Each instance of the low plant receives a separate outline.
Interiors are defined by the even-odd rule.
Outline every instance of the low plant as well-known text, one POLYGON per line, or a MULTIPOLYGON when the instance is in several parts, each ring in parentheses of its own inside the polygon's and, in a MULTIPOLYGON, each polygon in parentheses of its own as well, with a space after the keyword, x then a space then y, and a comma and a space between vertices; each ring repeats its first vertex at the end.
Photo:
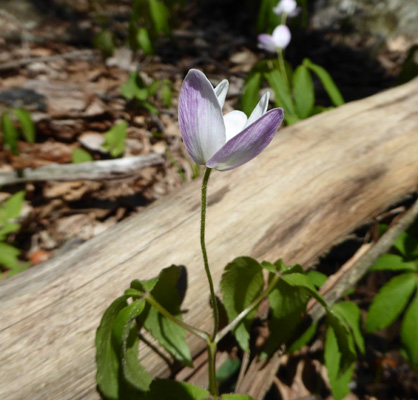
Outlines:
POLYGON ((32 120, 30 113, 26 110, 22 108, 13 108, 15 109, 3 111, 1 118, 1 126, 3 134, 3 140, 6 146, 9 148, 13 155, 19 155, 18 144, 19 137, 25 139, 28 143, 33 144, 36 138, 36 133, 35 126, 32 120))

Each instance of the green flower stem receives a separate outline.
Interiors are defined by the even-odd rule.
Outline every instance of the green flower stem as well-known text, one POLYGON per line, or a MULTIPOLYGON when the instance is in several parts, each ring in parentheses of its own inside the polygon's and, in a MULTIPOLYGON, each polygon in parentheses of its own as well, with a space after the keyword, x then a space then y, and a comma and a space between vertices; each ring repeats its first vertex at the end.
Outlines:
POLYGON ((174 316, 159 303, 151 294, 152 293, 147 292, 144 296, 145 300, 153 307, 157 310, 163 315, 178 325, 192 334, 202 339, 207 342, 209 342, 210 338, 208 333, 204 331, 187 324, 182 321, 174 316))
POLYGON ((217 343, 213 341, 207 341, 208 358, 209 380, 209 390, 212 396, 218 397, 219 395, 218 387, 216 379, 216 359, 217 343))
POLYGON ((287 75, 286 70, 283 53, 283 50, 279 48, 277 48, 277 50, 279 65, 280 69, 286 83, 286 84, 290 91, 291 89, 290 84, 287 75))
POLYGON ((217 343, 227 334, 235 328, 253 309, 257 307, 262 300, 269 294, 279 280, 281 276, 280 274, 276 274, 271 280, 269 284, 265 290, 257 296, 257 298, 247 307, 233 320, 220 331, 216 335, 213 342, 217 343))
POLYGON ((215 294, 213 282, 209 267, 208 259, 207 254, 205 242, 205 224, 206 218, 207 196, 207 186, 210 175, 212 169, 207 167, 202 183, 201 211, 201 220, 200 239, 204 265, 205 270, 209 284, 210 291, 211 303, 213 311, 214 321, 213 337, 215 336, 219 328, 219 314, 216 296, 215 294))

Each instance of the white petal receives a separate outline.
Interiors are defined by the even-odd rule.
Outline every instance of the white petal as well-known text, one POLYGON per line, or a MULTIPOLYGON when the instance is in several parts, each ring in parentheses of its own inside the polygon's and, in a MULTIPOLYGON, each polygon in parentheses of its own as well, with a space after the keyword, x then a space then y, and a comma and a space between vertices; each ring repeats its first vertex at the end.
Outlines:
POLYGON ((233 137, 243 130, 247 122, 247 118, 246 114, 241 111, 236 110, 231 112, 230 112, 224 116, 224 120, 226 132, 226 141, 230 140, 233 137))
POLYGON ((270 93, 266 92, 262 97, 252 112, 247 122, 244 127, 245 130, 245 128, 253 123, 266 113, 269 101, 270 93))
POLYGON ((221 108, 223 108, 225 101, 227 92, 229 87, 229 83, 228 80, 224 79, 216 86, 214 90, 220 104, 221 108))
POLYGON ((274 30, 272 34, 275 43, 278 48, 282 49, 286 48, 289 43, 291 39, 291 36, 290 31, 286 25, 278 25, 274 30))

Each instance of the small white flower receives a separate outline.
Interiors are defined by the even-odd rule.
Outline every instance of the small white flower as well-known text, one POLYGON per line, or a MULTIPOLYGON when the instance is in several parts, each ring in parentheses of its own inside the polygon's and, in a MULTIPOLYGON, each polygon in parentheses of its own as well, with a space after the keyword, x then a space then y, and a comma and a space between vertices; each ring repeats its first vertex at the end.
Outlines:
POLYGON ((273 12, 277 15, 278 15, 286 14, 291 17, 295 16, 299 13, 300 9, 297 5, 296 1, 294 0, 281 0, 273 10, 273 12))
POLYGON ((270 52, 277 52, 278 49, 282 49, 286 48, 289 43, 291 39, 291 35, 290 31, 286 25, 278 25, 273 31, 272 35, 266 34, 260 34, 258 37, 260 47, 270 52))

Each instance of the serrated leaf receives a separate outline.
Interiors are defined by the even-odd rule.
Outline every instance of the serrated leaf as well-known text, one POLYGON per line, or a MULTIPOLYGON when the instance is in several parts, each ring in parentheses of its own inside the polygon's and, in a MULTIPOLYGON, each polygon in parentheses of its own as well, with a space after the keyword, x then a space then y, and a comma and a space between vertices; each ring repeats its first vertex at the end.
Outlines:
POLYGON ((145 307, 145 302, 142 298, 133 302, 118 313, 114 321, 112 329, 112 336, 121 361, 124 379, 137 390, 146 391, 149 389, 152 379, 150 375, 138 360, 138 353, 139 337, 138 339, 139 328, 135 322, 135 320, 143 311, 145 307))
POLYGON ((117 157, 123 154, 125 149, 125 141, 127 134, 127 127, 128 125, 126 121, 123 121, 118 124, 114 126, 104 134, 105 141, 102 146, 105 149, 109 152, 112 157, 117 157))
POLYGON ((72 163, 76 164, 79 163, 88 162, 93 161, 93 158, 90 153, 82 149, 74 149, 72 153, 72 163))
POLYGON ((8 146, 13 155, 18 155, 18 133, 11 118, 9 113, 6 111, 4 111, 1 118, 1 127, 3 134, 3 139, 4 143, 8 146))
POLYGON ((299 65, 296 69, 293 75, 293 86, 294 100, 298 116, 302 119, 306 119, 307 117, 311 115, 315 100, 315 96, 313 83, 311 75, 307 68, 303 65, 299 65))
POLYGON ((288 352, 291 354, 297 351, 310 342, 314 336, 316 332, 318 323, 316 322, 312 324, 304 331, 304 333, 295 340, 291 344, 288 349, 288 352))
POLYGON ((296 115, 296 111, 289 88, 280 72, 276 70, 274 70, 264 74, 270 86, 274 90, 276 100, 275 101, 277 106, 283 107, 285 114, 286 118, 292 115, 296 115))
POLYGON ((270 293, 268 297, 271 311, 269 325, 270 335, 266 342, 260 357, 262 359, 271 356, 278 347, 284 342, 289 339, 292 334, 301 321, 301 316, 304 311, 309 298, 306 292, 298 287, 290 285, 282 279, 280 279, 270 293))
POLYGON ((154 52, 151 39, 148 32, 145 28, 139 28, 137 31, 136 36, 136 40, 138 47, 139 47, 143 50, 146 55, 152 55, 154 52))
POLYGON ((416 293, 403 318, 401 328, 401 340, 405 347, 408 354, 408 358, 414 366, 418 367, 418 342, 417 338, 418 326, 418 293, 416 293))
POLYGON ((340 302, 335 304, 332 308, 332 310, 340 315, 348 324, 352 332, 355 343, 360 352, 363 354, 365 353, 365 345, 363 336, 361 330, 361 312, 358 306, 352 302, 349 301, 345 302, 340 302))
POLYGON ((168 11, 165 5, 161 1, 157 0, 148 0, 149 2, 150 12, 151 18, 153 22, 155 27, 155 31, 159 34, 168 34, 170 31, 168 20, 168 11))
POLYGON ((257 104, 259 100, 259 92, 261 84, 261 80, 262 76, 260 72, 256 72, 247 80, 244 86, 244 91, 241 100, 241 107, 243 112, 249 117, 249 116, 257 104))
POLYGON ((290 285, 298 287, 305 289, 308 293, 324 307, 327 308, 325 301, 321 295, 318 292, 307 276, 303 274, 299 273, 294 273, 287 275, 283 276, 282 279, 284 280, 290 285))
POLYGON ((127 300, 130 296, 124 295, 115 300, 106 310, 102 318, 96 333, 95 343, 96 349, 96 362, 97 366, 96 381, 101 392, 107 399, 118 400, 119 386, 120 361, 116 350, 112 343, 112 330, 114 321, 120 311, 127 306, 127 300))
POLYGON ((32 120, 31 115, 28 111, 22 108, 17 108, 13 110, 13 111, 17 118, 18 118, 23 136, 28 143, 33 144, 35 141, 35 126, 32 120))
POLYGON ((165 380, 157 379, 152 382, 149 395, 147 395, 146 400, 208 400, 210 397, 210 393, 206 390, 198 386, 192 385, 184 382, 165 380))
POLYGON ((327 332, 324 351, 324 355, 325 365, 327 369, 332 392, 334 400, 341 400, 349 393, 349 389, 348 385, 351 379, 354 368, 354 364, 351 365, 344 373, 339 375, 338 373, 341 362, 341 354, 338 347, 338 342, 333 328, 329 325, 327 332))
POLYGON ((307 272, 306 275, 312 284, 319 289, 320 288, 321 288, 328 278, 326 275, 318 271, 314 270, 311 270, 307 272))
POLYGON ((303 64, 317 75, 331 100, 334 105, 337 106, 343 105, 345 103, 343 98, 338 88, 334 82, 330 74, 322 67, 305 58, 303 64))
POLYGON ((366 322, 366 330, 370 333, 388 326, 393 323, 403 310, 407 304, 416 286, 415 273, 404 273, 393 278, 381 288, 378 294, 374 298, 369 309, 366 322))
MULTIPOLYGON (((144 326, 159 343, 163 347, 180 362, 187 366, 193 366, 192 360, 189 348, 186 341, 186 333, 184 329, 160 313, 155 308, 151 307, 147 304, 146 310, 140 318, 143 322, 144 326)), ((178 319, 182 320, 182 314, 180 309, 181 301, 178 285, 185 268, 173 265, 162 270, 159 275, 158 280, 152 290, 151 293, 155 300, 169 312, 178 319)))
POLYGON ((369 269, 368 272, 381 270, 404 271, 413 271, 417 270, 417 264, 413 262, 405 262, 402 256, 386 253, 381 256, 369 269))
MULTIPOLYGON (((241 257, 235 259, 230 263, 226 267, 221 280, 220 286, 223 298, 223 302, 230 322, 242 311, 252 303, 261 292, 263 288, 264 282, 261 265, 255 260, 249 257, 241 257)), ((244 351, 249 352, 249 346, 250 328, 257 309, 253 309, 234 330, 233 332, 239 344, 244 351)))
POLYGON ((252 397, 247 395, 239 394, 224 394, 221 396, 221 400, 256 400, 252 397))

